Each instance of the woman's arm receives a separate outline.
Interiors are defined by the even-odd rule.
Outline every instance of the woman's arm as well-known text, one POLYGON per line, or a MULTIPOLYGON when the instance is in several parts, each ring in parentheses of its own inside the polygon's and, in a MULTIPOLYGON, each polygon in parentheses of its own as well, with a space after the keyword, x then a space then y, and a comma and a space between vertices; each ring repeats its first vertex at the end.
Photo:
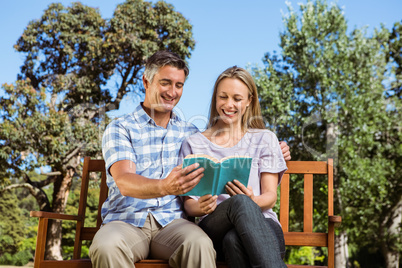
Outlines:
POLYGON ((198 201, 190 197, 186 196, 184 199, 184 208, 186 212, 189 216, 196 217, 204 216, 204 215, 212 213, 216 208, 217 206, 217 195, 213 196, 209 194, 210 195, 206 195, 199 198, 198 201))
POLYGON ((255 196, 254 200, 261 208, 263 210, 269 209, 274 207, 276 203, 277 199, 277 195, 278 175, 277 173, 272 173, 262 172, 261 175, 261 181, 260 179, 261 185, 260 184, 261 190, 261 195, 259 196, 255 196))

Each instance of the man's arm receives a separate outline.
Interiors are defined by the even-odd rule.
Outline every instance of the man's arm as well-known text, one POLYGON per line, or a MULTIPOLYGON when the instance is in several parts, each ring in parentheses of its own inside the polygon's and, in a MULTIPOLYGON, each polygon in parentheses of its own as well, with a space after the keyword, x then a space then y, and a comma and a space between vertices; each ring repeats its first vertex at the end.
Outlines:
POLYGON ((282 141, 280 142, 279 142, 281 150, 285 160, 287 161, 291 160, 291 157, 289 147, 286 142, 282 141))
POLYGON ((136 174, 136 167, 135 163, 129 160, 123 160, 115 163, 110 167, 110 172, 114 180, 122 195, 143 199, 162 197, 168 195, 179 195, 190 191, 199 181, 203 175, 204 168, 195 169, 200 165, 196 163, 183 169, 179 166, 175 167, 172 171, 166 178, 161 180, 157 179, 150 179, 140 175, 136 174))

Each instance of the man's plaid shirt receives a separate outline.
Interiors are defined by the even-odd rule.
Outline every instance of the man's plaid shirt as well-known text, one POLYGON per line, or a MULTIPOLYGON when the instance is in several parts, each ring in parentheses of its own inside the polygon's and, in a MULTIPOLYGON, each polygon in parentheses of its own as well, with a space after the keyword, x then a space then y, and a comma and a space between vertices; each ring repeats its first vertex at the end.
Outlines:
POLYGON ((166 129, 156 125, 154 121, 143 109, 140 104, 132 113, 112 121, 107 127, 103 135, 102 145, 103 157, 106 163, 107 177, 107 184, 109 188, 109 195, 102 207, 102 212, 103 224, 116 220, 123 221, 138 227, 142 227, 148 214, 150 212, 163 227, 175 219, 183 218, 182 203, 180 197, 171 195, 159 198, 147 199, 139 199, 122 195, 110 173, 109 169, 115 162, 123 160, 129 160, 134 162, 136 166, 136 173, 151 179, 165 179, 177 164, 178 154, 183 140, 199 130, 193 124, 185 122, 173 113, 166 129))

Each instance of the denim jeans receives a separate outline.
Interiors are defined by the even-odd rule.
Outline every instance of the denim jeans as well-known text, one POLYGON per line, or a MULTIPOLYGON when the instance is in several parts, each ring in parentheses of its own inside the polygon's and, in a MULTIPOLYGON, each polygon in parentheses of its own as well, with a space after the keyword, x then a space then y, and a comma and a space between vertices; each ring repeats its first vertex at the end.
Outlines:
POLYGON ((247 196, 243 195, 236 195, 220 203, 215 211, 202 220, 199 225, 208 235, 212 239, 219 260, 225 259, 229 267, 237 267, 241 268, 250 267, 287 267, 282 259, 285 252, 285 244, 282 230, 279 224, 271 219, 266 219, 263 215, 259 206, 247 196))

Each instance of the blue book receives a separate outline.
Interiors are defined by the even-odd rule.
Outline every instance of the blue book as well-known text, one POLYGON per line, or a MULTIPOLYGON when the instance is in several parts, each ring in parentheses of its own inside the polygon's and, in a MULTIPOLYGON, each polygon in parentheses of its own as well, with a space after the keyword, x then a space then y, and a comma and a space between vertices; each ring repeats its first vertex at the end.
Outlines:
POLYGON ((210 156, 202 154, 193 154, 185 157, 183 161, 183 168, 195 163, 199 163, 204 169, 204 175, 196 186, 191 191, 181 195, 186 196, 192 195, 195 196, 202 196, 208 194, 215 195, 226 194, 225 185, 230 181, 237 180, 247 187, 252 161, 252 157, 240 156, 231 156, 223 158, 220 160, 210 156))

